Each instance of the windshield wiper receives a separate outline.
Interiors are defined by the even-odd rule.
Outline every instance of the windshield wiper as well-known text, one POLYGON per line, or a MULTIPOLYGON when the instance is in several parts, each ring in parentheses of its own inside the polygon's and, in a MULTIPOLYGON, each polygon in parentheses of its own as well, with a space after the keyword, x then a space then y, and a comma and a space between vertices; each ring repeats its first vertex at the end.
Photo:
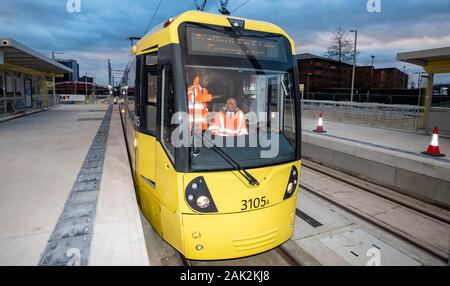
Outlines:
POLYGON ((222 150, 216 146, 208 139, 204 137, 204 141, 205 139, 209 145, 208 147, 218 154, 220 156, 226 161, 248 181, 250 185, 255 186, 259 185, 259 184, 258 180, 254 177, 247 171, 236 161, 222 150))

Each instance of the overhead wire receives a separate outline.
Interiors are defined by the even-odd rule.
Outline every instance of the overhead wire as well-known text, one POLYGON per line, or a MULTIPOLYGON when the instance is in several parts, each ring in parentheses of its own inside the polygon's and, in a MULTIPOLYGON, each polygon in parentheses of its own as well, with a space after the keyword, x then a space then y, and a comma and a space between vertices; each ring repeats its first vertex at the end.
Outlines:
POLYGON ((247 0, 244 2, 239 6, 232 11, 231 10, 231 14, 232 14, 242 7, 247 4, 250 0, 247 0))
POLYGON ((149 27, 150 28, 153 21, 161 5, 164 0, 160 0, 156 9, 150 21, 149 22, 145 32, 144 31, 144 35, 149 31, 149 27))

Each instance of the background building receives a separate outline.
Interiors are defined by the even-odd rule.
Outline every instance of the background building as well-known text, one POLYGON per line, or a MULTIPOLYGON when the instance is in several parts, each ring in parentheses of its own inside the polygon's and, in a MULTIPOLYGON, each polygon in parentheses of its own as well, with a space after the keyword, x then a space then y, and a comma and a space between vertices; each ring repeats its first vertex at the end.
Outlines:
POLYGON ((64 77, 56 79, 56 82, 75 81, 78 81, 79 77, 79 65, 76 60, 70 59, 57 59, 58 62, 64 65, 72 70, 72 72, 70 73, 65 74, 64 77))
POLYGON ((305 90, 314 91, 329 88, 346 88, 351 86, 352 65, 343 62, 339 63, 338 61, 308 53, 299 54, 295 57, 297 61, 300 80, 300 84, 304 84, 305 90))
POLYGON ((87 85, 85 81, 66 81, 64 82, 60 82, 56 83, 56 93, 60 95, 73 94, 89 95, 96 92, 96 85, 91 82, 87 81, 87 85))
MULTIPOLYGON (((319 56, 308 53, 296 55, 300 80, 300 84, 304 84, 305 90, 314 91, 320 91, 326 89, 348 89, 351 87, 352 73, 353 66, 350 64, 319 56)), ((355 89, 406 89, 408 82, 408 74, 404 73, 395 67, 389 68, 375 68, 371 66, 357 66, 355 76, 355 89)))
POLYGON ((409 75, 394 67, 390 68, 375 68, 371 66, 359 66, 356 68, 355 83, 355 88, 366 89, 404 89, 408 88, 409 75))
POLYGON ((81 82, 85 82, 92 83, 95 81, 93 81, 93 77, 85 76, 83 76, 79 78, 80 83, 81 82))

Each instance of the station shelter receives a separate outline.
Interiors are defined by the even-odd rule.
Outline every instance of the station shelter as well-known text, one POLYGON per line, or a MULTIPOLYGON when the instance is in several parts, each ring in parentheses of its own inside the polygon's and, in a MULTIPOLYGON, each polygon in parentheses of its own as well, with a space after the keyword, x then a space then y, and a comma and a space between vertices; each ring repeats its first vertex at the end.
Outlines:
MULTIPOLYGON (((439 48, 398 53, 397 56, 397 60, 405 62, 423 67, 427 79, 426 90, 423 100, 424 111, 421 123, 421 128, 425 129, 428 132, 432 132, 433 128, 437 125, 441 134, 450 135, 450 106, 442 106, 436 107, 432 106, 434 79, 435 74, 444 73, 450 73, 450 47, 439 48)), ((446 94, 449 96, 449 104, 450 102, 450 94, 446 94)))
POLYGON ((29 110, 47 108, 59 104, 59 97, 54 93, 53 78, 63 76, 64 73, 72 72, 72 70, 56 61, 43 55, 13 39, 7 38, 0 38, 0 118, 6 116, 23 112, 29 110))

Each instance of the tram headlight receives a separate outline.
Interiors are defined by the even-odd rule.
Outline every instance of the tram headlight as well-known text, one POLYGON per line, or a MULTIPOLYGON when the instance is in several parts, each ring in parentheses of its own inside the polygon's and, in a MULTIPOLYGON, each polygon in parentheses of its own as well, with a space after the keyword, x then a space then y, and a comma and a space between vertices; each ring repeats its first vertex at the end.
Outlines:
POLYGON ((195 211, 204 213, 207 212, 216 212, 218 211, 216 207, 204 178, 201 176, 192 180, 187 186, 185 191, 185 195, 186 203, 195 211))
POLYGON ((285 192, 284 199, 287 199, 291 197, 295 192, 297 186, 298 180, 298 172, 296 167, 294 166, 292 166, 288 183, 287 184, 285 192))
POLYGON ((198 197, 196 202, 199 207, 203 209, 207 208, 210 204, 210 201, 208 197, 202 195, 198 197))
POLYGON ((294 189, 294 184, 291 182, 290 182, 287 187, 286 192, 288 193, 292 193, 292 192, 295 188, 294 189))

